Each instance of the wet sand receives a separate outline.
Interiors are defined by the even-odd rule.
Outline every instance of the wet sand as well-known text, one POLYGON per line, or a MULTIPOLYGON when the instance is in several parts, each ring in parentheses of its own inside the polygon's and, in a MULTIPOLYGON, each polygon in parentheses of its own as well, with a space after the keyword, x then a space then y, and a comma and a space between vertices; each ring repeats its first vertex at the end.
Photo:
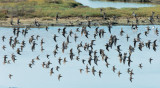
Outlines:
MULTIPOLYGON (((112 23, 112 25, 128 25, 135 24, 136 24, 136 19, 134 18, 130 18, 130 23, 128 24, 127 22, 127 18, 122 17, 118 18, 117 17, 114 21, 113 18, 108 18, 105 20, 101 17, 89 17, 88 19, 77 17, 72 17, 68 18, 60 18, 57 22, 55 18, 44 19, 40 18, 32 18, 24 19, 20 19, 21 24, 19 25, 17 25, 17 18, 14 18, 13 20, 13 24, 15 25, 10 25, 11 18, 7 18, 6 20, 0 20, 0 26, 3 27, 16 27, 14 26, 26 27, 24 26, 37 27, 34 24, 35 19, 37 19, 41 26, 41 27, 48 26, 87 26, 90 21, 90 23, 91 26, 95 26, 108 25, 108 23, 112 23)), ((148 25, 152 24, 149 20, 149 17, 139 17, 138 25, 148 25)), ((159 25, 160 23, 160 21, 158 19, 154 18, 154 22, 152 23, 155 25, 159 25)))

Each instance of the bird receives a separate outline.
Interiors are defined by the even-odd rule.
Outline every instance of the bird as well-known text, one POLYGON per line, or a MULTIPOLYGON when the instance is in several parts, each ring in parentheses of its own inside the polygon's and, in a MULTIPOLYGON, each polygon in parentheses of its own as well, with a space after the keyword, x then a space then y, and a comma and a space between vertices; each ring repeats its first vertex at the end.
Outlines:
POLYGON ((53 70, 53 68, 51 68, 50 71, 50 76, 54 73, 53 70))
POLYGON ((119 70, 118 75, 119 78, 121 74, 122 74, 119 70))
POLYGON ((46 31, 48 31, 48 26, 46 26, 46 31))
POLYGON ((6 38, 5 36, 2 36, 2 41, 4 42, 6 38))
POLYGON ((95 77, 95 73, 96 71, 93 65, 92 69, 92 73, 95 77))
POLYGON ((89 65, 86 65, 86 71, 87 75, 89 71, 90 73, 89 69, 91 69, 87 66, 89 65))
POLYGON ((59 57, 58 62, 61 66, 61 61, 62 61, 61 57, 59 57))
POLYGON ((130 37, 129 37, 127 33, 126 39, 127 37, 127 43, 130 37))
POLYGON ((56 21, 58 21, 59 17, 59 13, 57 13, 56 16, 56 21))
POLYGON ((62 77, 60 73, 58 76, 58 77, 59 82, 61 77, 62 77))
POLYGON ((114 65, 112 69, 115 74, 115 71, 116 69, 114 65))
POLYGON ((45 68, 46 65, 44 61, 42 64, 43 69, 44 68, 45 68))
POLYGON ((142 70, 143 65, 142 67, 142 62, 140 65, 139 63, 139 68, 141 68, 142 70))
POLYGON ((45 56, 49 59, 50 54, 49 56, 48 54, 45 56))
POLYGON ((32 68, 32 64, 30 63, 28 64, 30 68, 32 68))
MULTIPOLYGON (((47 29, 51 29, 49 26, 43 25, 43 30, 46 31, 42 34, 40 34, 35 30, 38 33, 33 32, 31 26, 27 26, 24 28, 13 26, 12 31, 10 36, 9 32, 1 36, 1 44, 2 52, 3 58, 2 56, 4 66, 14 64, 18 64, 16 63, 23 60, 18 59, 26 55, 30 55, 28 59, 30 62, 26 64, 26 67, 29 67, 30 71, 35 69, 33 67, 40 63, 42 69, 48 69, 50 73, 47 74, 51 76, 55 73, 58 73, 58 80, 62 79, 61 71, 64 66, 70 63, 74 63, 82 65, 77 71, 84 75, 86 74, 95 76, 99 76, 101 78, 103 70, 100 70, 102 64, 108 68, 113 66, 110 70, 117 74, 119 78, 122 74, 120 70, 118 71, 120 64, 124 64, 127 69, 125 69, 130 78, 128 79, 132 82, 134 74, 133 70, 137 68, 130 69, 134 65, 136 65, 132 57, 137 50, 138 49, 145 56, 144 50, 148 52, 151 51, 157 52, 159 44, 158 43, 158 28, 154 27, 146 27, 146 30, 137 30, 142 28, 138 26, 139 21, 138 17, 134 14, 137 24, 132 24, 131 30, 122 30, 127 28, 121 26, 118 30, 118 33, 115 29, 112 33, 114 26, 112 29, 112 22, 108 22, 107 27, 107 31, 102 27, 98 26, 92 27, 93 21, 88 19, 88 15, 87 17, 86 26, 76 28, 76 31, 70 27, 64 26, 63 28, 59 28, 55 31, 47 29), (117 52, 113 56, 107 55, 113 51, 117 52), (120 63, 116 64, 112 63, 113 58, 120 63), (154 30, 155 35, 153 35, 154 41, 152 38, 150 39, 151 34, 154 30), (9 51, 12 54, 10 55, 7 53, 9 49, 12 49, 9 51), (38 51, 38 48, 41 49, 42 53, 38 51), (91 32, 90 28, 95 30, 91 32), (58 65, 54 64, 58 62, 58 65), (136 46, 137 43, 137 48, 136 46)), ((149 60, 148 64, 152 64, 154 59, 150 57, 147 61, 149 60)), ((40 26, 39 22, 35 19, 35 23, 34 26, 38 27, 40 26)), ((136 67, 142 69, 142 62, 136 67)), ((11 79, 13 75, 9 73, 9 78, 11 79)), ((17 19, 17 23, 21 26, 20 18, 18 23, 17 19)), ((106 19, 106 13, 104 13, 104 19, 106 19)), ((114 17, 115 21, 119 18, 114 17)), ((154 19, 152 15, 152 20, 152 23, 154 19)), ((129 20, 128 24, 131 21, 129 20)), ((57 20, 58 22, 58 16, 57 20)))
POLYGON ((131 72, 129 67, 127 70, 128 75, 130 72, 131 72))
POLYGON ((74 38, 75 42, 76 42, 78 37, 75 33, 74 38))
POLYGON ((102 73, 100 69, 99 71, 98 74, 99 72, 99 76, 101 79, 101 75, 102 73))
POLYGON ((63 60, 64 65, 67 61, 68 62, 66 59, 66 56, 63 60))
POLYGON ((130 80, 131 83, 133 79, 131 75, 130 80))
POLYGON ((57 37, 55 33, 53 38, 56 43, 57 41, 56 39, 58 36, 57 37))
POLYGON ((39 55, 36 57, 36 60, 40 60, 39 55))
POLYGON ((82 58, 82 62, 84 65, 86 60, 84 58, 83 60, 82 58))
POLYGON ((11 74, 9 74, 9 78, 11 79, 13 75, 11 74))
POLYGON ((13 25, 13 17, 10 21, 10 25, 13 25))
POLYGON ((17 20, 17 24, 19 25, 21 23, 19 17, 17 20))
POLYGON ((58 72, 60 67, 58 65, 57 67, 56 65, 56 69, 58 72))
POLYGON ((109 23, 108 28, 109 33, 111 33, 111 29, 112 27, 111 23, 109 23))
POLYGON ((110 64, 107 62, 106 65, 107 69, 108 68, 110 64))
POLYGON ((149 60, 150 64, 151 64, 153 59, 151 57, 149 60))
POLYGON ((4 44, 2 47, 2 48, 5 52, 6 47, 4 44))
POLYGON ((83 70, 84 71, 83 69, 79 69, 80 71, 81 74, 83 70))

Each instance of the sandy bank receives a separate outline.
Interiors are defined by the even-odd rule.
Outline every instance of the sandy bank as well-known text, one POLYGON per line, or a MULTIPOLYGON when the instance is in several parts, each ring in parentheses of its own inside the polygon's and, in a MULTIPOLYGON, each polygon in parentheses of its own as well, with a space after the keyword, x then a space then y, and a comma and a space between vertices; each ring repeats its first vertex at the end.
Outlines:
MULTIPOLYGON (((130 21, 129 24, 127 22, 127 18, 122 17, 120 18, 116 18, 114 21, 113 18, 108 18, 105 20, 100 17, 91 17, 87 19, 83 18, 73 17, 69 17, 71 18, 62 18, 57 21, 55 20, 57 19, 53 18, 46 20, 39 18, 34 18, 24 19, 20 19, 20 25, 17 25, 17 18, 14 18, 13 20, 13 24, 15 25, 11 25, 10 23, 11 19, 9 18, 5 20, 0 20, 0 26, 3 27, 11 27, 18 26, 23 27, 27 26, 36 27, 34 24, 35 19, 37 19, 41 26, 41 27, 48 26, 87 26, 89 24, 93 26, 108 25, 109 22, 113 24, 114 25, 126 25, 136 24, 136 19, 134 18, 130 18, 129 21, 130 21)), ((152 24, 149 20, 149 17, 143 18, 145 17, 139 17, 138 20, 138 25, 150 25, 152 24)), ((157 25, 160 24, 160 23, 159 19, 155 18, 154 19, 153 24, 157 24, 157 25)))

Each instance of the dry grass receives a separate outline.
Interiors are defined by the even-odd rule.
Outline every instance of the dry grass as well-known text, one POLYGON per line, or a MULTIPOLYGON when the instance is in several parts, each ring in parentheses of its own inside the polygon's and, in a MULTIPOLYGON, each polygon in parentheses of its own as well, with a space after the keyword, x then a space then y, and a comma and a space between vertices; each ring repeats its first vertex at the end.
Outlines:
MULTIPOLYGON (((59 16, 62 17, 83 17, 87 16, 94 17, 101 17, 102 15, 99 8, 96 9, 82 6, 81 4, 76 2, 73 0, 25 0, 22 2, 13 2, 15 1, 9 2, 1 2, 0 5, 0 18, 17 17, 26 18, 43 17, 55 17, 58 12, 59 14, 59 16)), ((155 7, 135 8, 124 8, 120 9, 112 8, 104 8, 104 12, 106 12, 106 16, 110 17, 114 16, 121 17, 130 17, 133 15, 131 15, 133 11, 137 14, 138 17, 147 17, 151 15, 151 14, 153 10, 156 14, 154 15, 160 14, 160 5, 158 5, 155 7)))

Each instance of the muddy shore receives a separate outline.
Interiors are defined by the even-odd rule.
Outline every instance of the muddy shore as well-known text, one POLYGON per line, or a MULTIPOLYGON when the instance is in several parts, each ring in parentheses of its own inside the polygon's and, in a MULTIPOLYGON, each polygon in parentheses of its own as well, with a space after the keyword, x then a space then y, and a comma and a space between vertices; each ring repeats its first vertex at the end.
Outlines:
MULTIPOLYGON (((40 23, 41 27, 48 26, 87 26, 89 23, 91 26, 95 26, 108 25, 108 23, 112 23, 112 25, 126 25, 136 24, 136 19, 134 18, 130 18, 129 21, 130 21, 129 24, 127 22, 127 18, 122 17, 118 18, 117 17, 114 21, 113 18, 108 18, 105 20, 101 17, 91 17, 87 19, 76 17, 71 17, 69 18, 62 18, 57 21, 55 20, 57 19, 53 18, 46 20, 40 18, 34 18, 24 19, 20 19, 20 23, 21 22, 18 26, 17 23, 17 18, 14 18, 13 20, 13 24, 15 25, 11 25, 10 23, 11 19, 9 18, 5 20, 0 20, 0 26, 3 27, 18 27, 16 26, 23 27, 29 26, 32 27, 37 27, 34 24, 35 19, 40 23)), ((138 25, 150 25, 155 24, 153 25, 158 25, 160 24, 160 20, 156 18, 154 20, 152 24, 149 20, 149 17, 139 17, 138 20, 138 25)))

